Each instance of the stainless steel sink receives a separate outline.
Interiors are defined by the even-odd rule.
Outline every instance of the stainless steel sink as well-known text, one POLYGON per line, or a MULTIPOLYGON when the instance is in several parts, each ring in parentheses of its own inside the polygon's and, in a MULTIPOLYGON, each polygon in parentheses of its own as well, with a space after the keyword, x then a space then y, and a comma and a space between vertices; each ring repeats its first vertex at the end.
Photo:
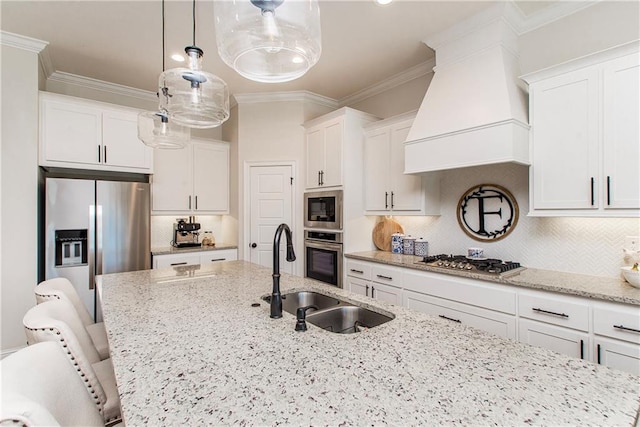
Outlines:
MULTIPOLYGON (((342 302, 335 298, 318 293, 309 291, 299 291, 282 295, 282 306, 283 310, 291 314, 296 315, 297 308, 302 307, 313 306, 317 308, 312 308, 307 311, 308 316, 315 311, 337 306, 342 302)), ((270 303, 270 296, 266 296, 262 299, 270 303)))
POLYGON ((393 318, 362 307, 347 305, 340 305, 340 306, 310 313, 306 317, 306 322, 310 323, 321 328, 332 332, 345 334, 358 332, 363 329, 375 327, 392 320, 393 318))

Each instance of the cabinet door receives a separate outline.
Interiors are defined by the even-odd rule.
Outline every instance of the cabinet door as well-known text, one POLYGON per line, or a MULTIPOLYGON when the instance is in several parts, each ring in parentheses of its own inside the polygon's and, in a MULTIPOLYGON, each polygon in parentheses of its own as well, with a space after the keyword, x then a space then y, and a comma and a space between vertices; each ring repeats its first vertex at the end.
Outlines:
POLYGON ((155 256, 153 260, 154 267, 155 269, 162 268, 175 267, 187 265, 195 265, 200 264, 200 256, 197 252, 195 253, 186 254, 168 255, 163 255, 155 256))
POLYGON ((640 346, 619 341, 596 337, 594 338, 595 356, 596 362, 603 365, 630 373, 634 375, 640 375, 640 346))
POLYGON ((107 165, 119 167, 134 168, 141 169, 141 172, 151 172, 153 163, 153 149, 147 146, 139 139, 137 133, 137 112, 104 112, 102 116, 103 136, 102 135, 103 153, 102 162, 107 165))
POLYGON ((309 131, 306 136, 306 164, 307 168, 306 177, 306 188, 315 188, 320 187, 321 172, 324 168, 324 152, 325 148, 324 143, 324 128, 316 128, 309 131))
POLYGON ((54 164, 58 162, 70 163, 69 167, 81 167, 88 164, 97 165, 101 156, 102 120, 101 110, 79 103, 67 102, 43 98, 41 102, 41 123, 40 136, 41 140, 40 165, 54 164))
POLYGON ((640 169, 637 164, 640 157, 640 58, 639 53, 608 62, 604 65, 603 78, 604 101, 603 106, 603 125, 604 169, 603 183, 605 190, 603 207, 608 208, 640 208, 640 169))
POLYGON ((152 180, 152 212, 157 213, 180 212, 189 213, 191 210, 192 200, 192 154, 191 147, 187 147, 179 150, 154 150, 154 167, 155 171, 152 180))
POLYGON ((322 187, 338 186, 342 185, 342 164, 343 142, 343 120, 341 118, 326 124, 324 131, 324 140, 325 144, 324 155, 324 165, 322 177, 322 187))
POLYGON ((206 251, 200 253, 200 264, 207 264, 220 262, 227 261, 233 261, 237 260, 237 249, 230 249, 228 250, 224 250, 206 251))
POLYGON ((424 209, 424 197, 422 183, 422 177, 419 175, 404 175, 405 161, 404 144, 410 129, 412 122, 407 122, 393 127, 390 131, 390 162, 389 175, 391 179, 391 186, 392 196, 390 201, 391 209, 395 212, 403 212, 420 211, 424 209))
POLYGON ((229 206, 229 150, 227 145, 216 144, 212 143, 197 143, 193 142, 193 178, 194 198, 192 208, 199 213, 209 212, 222 213, 228 212, 229 206))
POLYGON ((370 282, 366 280, 361 279, 347 276, 346 279, 346 284, 345 288, 350 291, 359 295, 369 296, 370 286, 370 282))
POLYGON ((519 318, 519 341, 532 345, 546 348, 572 357, 590 360, 588 352, 590 347, 588 344, 588 334, 569 329, 519 318))
POLYGON ((375 299, 384 301, 400 306, 402 305, 402 289, 387 285, 375 282, 371 282, 371 296, 375 299))
POLYGON ((364 150, 364 176, 365 198, 365 211, 387 211, 390 207, 390 188, 391 184, 389 181, 389 129, 383 129, 369 134, 365 137, 364 150))
POLYGON ((598 167, 599 158, 598 149, 598 70, 594 67, 545 80, 531 87, 532 128, 532 209, 595 209, 599 202, 597 197, 599 190, 598 167))

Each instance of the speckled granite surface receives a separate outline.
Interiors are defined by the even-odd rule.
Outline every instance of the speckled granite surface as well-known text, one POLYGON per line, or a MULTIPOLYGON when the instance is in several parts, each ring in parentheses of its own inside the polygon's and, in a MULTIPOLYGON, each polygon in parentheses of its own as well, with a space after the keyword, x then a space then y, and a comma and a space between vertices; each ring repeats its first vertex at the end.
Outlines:
POLYGON ((206 246, 194 247, 178 248, 171 246, 154 248, 150 249, 153 256, 175 254, 180 254, 192 252, 213 251, 217 250, 232 249, 237 249, 236 245, 217 244, 217 242, 215 246, 206 246))
POLYGON ((640 380, 632 375, 498 337, 454 323, 364 297, 308 279, 282 274, 282 290, 313 289, 396 315, 392 321, 357 334, 341 335, 324 331, 310 324, 307 332, 294 332, 295 317, 285 312, 282 319, 269 319, 269 306, 259 298, 271 292, 271 270, 242 261, 202 265, 194 278, 189 271, 168 269, 106 275, 101 278, 103 312, 126 425, 366 425, 633 425, 640 403, 640 380))
POLYGON ((429 266, 418 262, 422 257, 398 254, 382 251, 368 251, 362 252, 345 254, 346 258, 368 261, 414 269, 458 276, 523 287, 575 295, 590 298, 636 305, 640 305, 640 289, 633 287, 622 278, 618 279, 567 273, 545 270, 528 268, 515 275, 508 275, 504 277, 500 277, 479 273, 472 273, 456 270, 443 269, 429 266))

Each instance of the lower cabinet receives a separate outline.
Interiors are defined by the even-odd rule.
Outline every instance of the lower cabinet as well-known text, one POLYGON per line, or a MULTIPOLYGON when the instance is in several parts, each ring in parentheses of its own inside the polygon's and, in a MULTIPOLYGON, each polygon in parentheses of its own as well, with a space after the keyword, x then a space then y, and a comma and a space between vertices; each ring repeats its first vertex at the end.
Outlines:
POLYGON ((519 341, 532 345, 545 348, 570 356, 587 360, 591 360, 589 353, 589 337, 588 333, 578 331, 567 328, 561 327, 521 318, 518 323, 519 325, 519 341))
POLYGON ((170 254, 153 256, 153 268, 155 269, 189 265, 206 264, 224 261, 230 261, 237 260, 237 249, 222 249, 222 250, 191 252, 183 254, 170 254))
POLYGON ((640 376, 640 346, 622 341, 609 339, 597 336, 594 339, 594 340, 595 362, 612 368, 628 372, 632 374, 640 376))
POLYGON ((593 347, 595 354, 593 360, 597 363, 628 372, 640 376, 640 307, 612 303, 594 302, 593 307, 593 331, 595 335, 593 347))

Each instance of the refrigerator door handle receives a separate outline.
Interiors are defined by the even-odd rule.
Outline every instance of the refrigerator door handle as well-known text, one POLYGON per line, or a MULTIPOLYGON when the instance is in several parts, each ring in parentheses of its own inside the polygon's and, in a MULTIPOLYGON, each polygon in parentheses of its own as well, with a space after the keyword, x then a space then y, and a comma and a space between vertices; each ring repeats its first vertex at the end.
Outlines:
MULTIPOLYGON (((96 258, 96 264, 95 275, 101 275, 103 268, 103 225, 102 220, 103 218, 102 205, 96 205, 96 220, 95 224, 96 230, 96 246, 95 250, 96 258)), ((93 283, 90 285, 93 286, 93 283)), ((93 277, 91 280, 93 281, 93 277)))
POLYGON ((95 244, 96 246, 95 237, 96 205, 89 205, 89 218, 88 249, 89 283, 89 289, 93 290, 95 286, 94 282, 95 260, 95 244))

